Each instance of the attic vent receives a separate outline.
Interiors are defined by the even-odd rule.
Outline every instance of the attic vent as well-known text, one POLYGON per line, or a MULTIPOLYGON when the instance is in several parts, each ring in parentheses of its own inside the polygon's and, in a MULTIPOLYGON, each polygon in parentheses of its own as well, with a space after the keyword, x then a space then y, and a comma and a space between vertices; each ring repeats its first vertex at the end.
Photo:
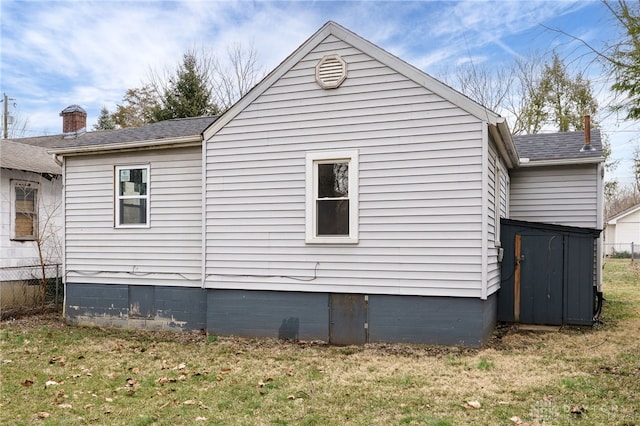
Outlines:
POLYGON ((338 54, 331 54, 323 57, 316 66, 316 82, 324 89, 331 89, 339 87, 347 77, 347 65, 338 54))

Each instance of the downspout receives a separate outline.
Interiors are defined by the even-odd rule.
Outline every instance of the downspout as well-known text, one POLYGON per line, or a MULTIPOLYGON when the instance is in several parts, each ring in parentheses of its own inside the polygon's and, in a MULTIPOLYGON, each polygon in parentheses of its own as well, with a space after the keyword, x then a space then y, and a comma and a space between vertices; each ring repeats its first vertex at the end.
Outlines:
POLYGON ((62 257, 62 272, 63 294, 63 307, 62 314, 63 318, 66 318, 67 297, 68 291, 67 293, 66 273, 67 269, 66 264, 67 255, 66 248, 66 240, 67 236, 66 227, 66 175, 67 177, 66 168, 66 160, 64 156, 60 161, 59 156, 54 155, 54 159, 56 162, 61 161, 62 175, 62 216, 62 257))
POLYGON ((206 162, 206 142, 202 134, 201 151, 201 174, 202 172, 201 181, 201 288, 206 288, 206 162))
POLYGON ((482 169, 481 196, 481 236, 481 299, 486 301, 488 294, 488 195, 489 191, 488 174, 488 159, 489 143, 488 139, 489 125, 486 121, 482 121, 482 156, 481 165, 482 169))
MULTIPOLYGON (((597 181, 597 223, 596 225, 597 229, 603 229, 604 225, 604 214, 603 197, 599 195, 603 194, 604 168, 604 163, 598 163, 596 170, 597 176, 596 175, 597 181)), ((603 243, 602 232, 597 240, 597 247, 596 276, 596 286, 598 292, 602 292, 602 275, 603 243)))

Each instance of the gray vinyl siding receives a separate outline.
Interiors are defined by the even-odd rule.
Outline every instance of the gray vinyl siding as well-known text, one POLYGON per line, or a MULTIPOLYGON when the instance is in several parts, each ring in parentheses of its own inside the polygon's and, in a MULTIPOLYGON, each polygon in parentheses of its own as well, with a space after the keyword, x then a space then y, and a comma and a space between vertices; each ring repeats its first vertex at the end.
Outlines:
POLYGON ((201 147, 193 147, 118 154, 66 157, 66 191, 65 198, 67 283, 81 283, 142 284, 201 286, 202 250, 202 204, 201 147), (118 165, 139 165, 150 164, 149 188, 150 228, 114 228, 114 168, 118 165))
POLYGON ((489 295, 497 291, 500 287, 500 264, 498 260, 499 241, 498 228, 500 225, 500 217, 506 217, 507 182, 508 176, 506 167, 502 164, 493 142, 489 143, 488 168, 488 214, 487 221, 488 225, 487 258, 487 294, 489 295), (501 170, 499 181, 496 173, 496 168, 498 164, 501 170), (498 203, 496 203, 496 197, 498 197, 498 203), (499 209, 496 213, 496 207, 499 209))
POLYGON ((510 218, 514 219, 572 226, 598 228, 597 205, 597 166, 592 164, 572 166, 523 168, 511 172, 510 218))
POLYGON ((482 122, 459 108, 338 39, 331 37, 321 44, 206 142, 206 285, 210 288, 335 292, 480 297, 482 285, 482 122), (359 149, 359 243, 355 245, 305 245, 305 156, 306 152, 359 149), (323 90, 315 83, 314 68, 319 58, 330 53, 339 53, 348 64, 349 76, 339 89, 323 90))

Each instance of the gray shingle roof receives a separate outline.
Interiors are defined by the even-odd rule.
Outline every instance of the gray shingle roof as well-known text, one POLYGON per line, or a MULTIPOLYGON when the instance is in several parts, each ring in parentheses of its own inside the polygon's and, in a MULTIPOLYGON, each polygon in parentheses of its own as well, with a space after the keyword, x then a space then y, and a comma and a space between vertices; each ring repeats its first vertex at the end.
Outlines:
POLYGON ((43 147, 48 149, 57 148, 69 148, 132 142, 167 139, 199 135, 219 117, 209 116, 207 117, 185 118, 162 121, 139 127, 102 131, 87 132, 70 138, 64 138, 63 134, 49 136, 15 139, 16 142, 43 147))
POLYGON ((514 136, 513 139, 520 158, 528 158, 533 161, 540 160, 574 159, 587 158, 597 158, 602 156, 602 146, 600 129, 592 129, 590 134, 591 136, 591 144, 596 150, 580 152, 585 143, 584 132, 580 131, 552 133, 543 133, 539 134, 514 136))
POLYGON ((39 173, 44 173, 60 175, 62 171, 61 167, 53 160, 52 156, 47 153, 47 149, 39 147, 8 140, 2 140, 0 143, 0 167, 10 169, 29 171, 39 173))

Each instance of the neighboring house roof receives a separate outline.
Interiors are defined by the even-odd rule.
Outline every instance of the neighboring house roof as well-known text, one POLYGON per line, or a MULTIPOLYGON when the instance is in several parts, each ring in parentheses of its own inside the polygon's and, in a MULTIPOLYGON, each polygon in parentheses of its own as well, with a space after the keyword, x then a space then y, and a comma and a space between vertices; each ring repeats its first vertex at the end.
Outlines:
POLYGON ((324 40, 332 35, 355 47, 385 65, 438 95, 481 120, 489 123, 491 132, 501 153, 505 158, 509 166, 517 164, 517 155, 509 129, 504 118, 476 102, 447 85, 363 38, 334 22, 329 21, 289 56, 241 99, 228 110, 221 118, 205 131, 205 139, 208 139, 247 107, 324 40))
POLYGON ((57 154, 66 154, 86 152, 93 152, 118 149, 138 148, 148 146, 171 145, 178 143, 200 142, 203 131, 216 120, 217 116, 174 119, 158 122, 143 126, 103 131, 88 132, 72 137, 61 135, 27 138, 16 140, 20 142, 48 148, 50 152, 57 154))
POLYGON ((585 136, 584 131, 563 132, 553 133, 544 133, 528 135, 521 135, 513 137, 520 160, 520 166, 535 165, 539 165, 597 163, 604 161, 602 150, 601 134, 599 129, 592 129, 590 133, 590 144, 596 150, 581 150, 585 144, 585 136))
POLYGON ((640 211, 640 204, 631 207, 615 215, 608 219, 607 224, 610 225, 614 225, 618 222, 616 221, 623 218, 636 212, 640 211))
POLYGON ((8 140, 2 140, 0 143, 0 167, 8 169, 12 169, 32 172, 44 174, 60 175, 62 172, 61 166, 55 162, 51 155, 48 154, 46 149, 39 147, 8 140))

